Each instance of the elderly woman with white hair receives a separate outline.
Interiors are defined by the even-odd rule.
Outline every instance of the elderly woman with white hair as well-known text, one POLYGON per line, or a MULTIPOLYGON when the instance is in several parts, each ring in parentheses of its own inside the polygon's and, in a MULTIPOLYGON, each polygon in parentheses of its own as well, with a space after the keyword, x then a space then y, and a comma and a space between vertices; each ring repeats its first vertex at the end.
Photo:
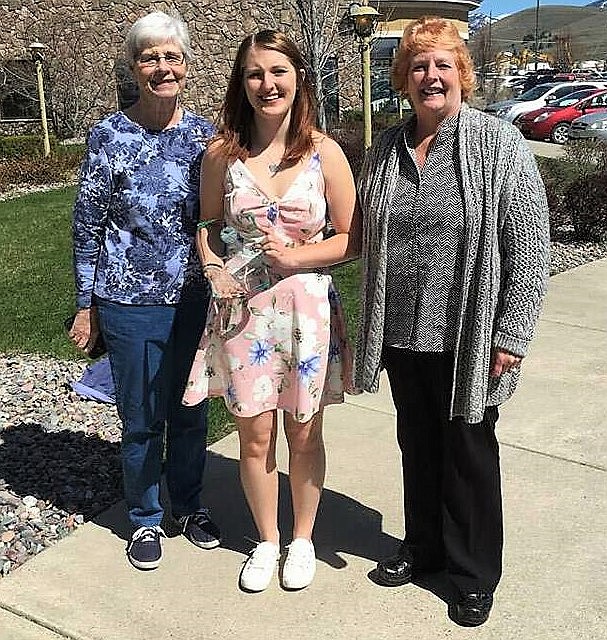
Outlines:
POLYGON ((69 336, 86 353, 101 333, 106 343, 116 390, 116 403, 123 427, 122 444, 124 492, 133 533, 127 547, 127 558, 137 569, 154 569, 160 564, 163 510, 159 498, 159 485, 164 463, 173 516, 180 524, 184 535, 199 548, 211 548, 220 544, 219 531, 200 502, 206 451, 206 403, 193 407, 182 406, 181 399, 196 349, 204 327, 209 291, 200 269, 194 243, 199 210, 199 179, 201 159, 214 128, 207 120, 181 107, 179 98, 184 88, 191 52, 187 28, 180 19, 155 11, 135 21, 126 38, 126 52, 139 92, 138 100, 129 108, 112 114, 91 128, 74 210, 73 235, 77 314, 69 336))

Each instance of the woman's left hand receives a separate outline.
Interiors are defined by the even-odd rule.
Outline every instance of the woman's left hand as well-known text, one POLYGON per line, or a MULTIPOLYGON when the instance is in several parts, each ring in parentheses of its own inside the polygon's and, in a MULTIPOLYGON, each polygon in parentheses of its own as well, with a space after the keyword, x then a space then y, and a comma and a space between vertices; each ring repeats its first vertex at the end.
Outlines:
POLYGON ((286 269, 294 269, 298 267, 293 244, 288 245, 281 239, 273 228, 264 229, 266 236, 260 245, 264 255, 265 261, 271 266, 286 269))
POLYGON ((514 368, 519 368, 522 358, 502 349, 494 348, 490 370, 490 377, 498 377, 514 368))

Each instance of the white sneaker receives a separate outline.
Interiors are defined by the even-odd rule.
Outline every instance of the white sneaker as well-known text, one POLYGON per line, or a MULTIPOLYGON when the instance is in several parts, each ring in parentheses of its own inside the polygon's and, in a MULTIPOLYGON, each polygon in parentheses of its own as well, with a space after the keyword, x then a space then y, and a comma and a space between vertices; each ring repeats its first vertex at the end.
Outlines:
POLYGON ((316 560, 314 546, 312 542, 304 538, 297 538, 289 545, 287 557, 284 564, 282 574, 282 584, 285 589, 301 589, 307 587, 312 581, 314 577, 316 569, 316 560))
POLYGON ((265 590, 268 586, 272 578, 280 553, 280 546, 268 541, 264 541, 257 545, 244 565, 240 575, 240 584, 243 589, 253 592, 259 592, 265 590))

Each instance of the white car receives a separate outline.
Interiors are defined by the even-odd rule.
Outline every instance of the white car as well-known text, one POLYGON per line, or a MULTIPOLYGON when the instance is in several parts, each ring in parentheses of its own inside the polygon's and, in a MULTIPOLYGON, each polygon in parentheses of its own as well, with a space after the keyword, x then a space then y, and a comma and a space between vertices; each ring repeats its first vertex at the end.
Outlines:
POLYGON ((552 102, 575 91, 594 88, 600 89, 607 88, 607 82, 574 82, 548 83, 535 86, 514 99, 495 103, 489 105, 485 108, 485 112, 490 113, 508 121, 513 122, 520 115, 548 105, 552 102))

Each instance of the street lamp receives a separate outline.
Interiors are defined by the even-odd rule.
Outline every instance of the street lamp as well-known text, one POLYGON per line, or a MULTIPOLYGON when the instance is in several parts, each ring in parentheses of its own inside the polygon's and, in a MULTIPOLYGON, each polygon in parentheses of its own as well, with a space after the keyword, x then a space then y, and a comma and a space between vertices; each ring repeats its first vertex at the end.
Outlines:
POLYGON ((536 0, 535 19, 535 33, 534 42, 535 64, 535 70, 537 73, 538 67, 539 40, 539 16, 540 0, 536 0))
POLYGON ((48 129, 46 109, 44 90, 42 62, 44 59, 44 51, 47 47, 38 41, 34 41, 28 46, 35 64, 37 81, 43 137, 44 151, 44 157, 50 156, 50 143, 48 129))
POLYGON ((363 85, 363 105, 364 127, 364 144, 365 150, 371 146, 372 133, 371 130, 371 70, 370 47, 370 39, 374 32, 380 15, 376 9, 367 5, 365 0, 363 0, 363 4, 353 3, 349 5, 349 17, 356 35, 360 41, 361 62, 363 85))

